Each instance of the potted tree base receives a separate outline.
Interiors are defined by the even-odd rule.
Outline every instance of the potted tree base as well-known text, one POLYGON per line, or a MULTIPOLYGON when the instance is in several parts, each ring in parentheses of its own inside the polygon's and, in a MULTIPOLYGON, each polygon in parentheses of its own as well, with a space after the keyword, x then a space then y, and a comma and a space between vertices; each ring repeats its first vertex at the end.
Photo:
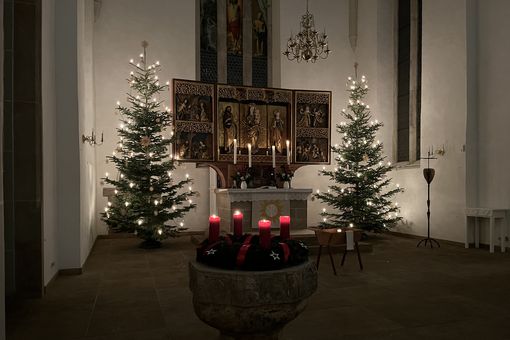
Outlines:
POLYGON ((142 241, 139 246, 139 248, 146 249, 155 249, 160 248, 162 244, 160 241, 153 239, 149 239, 142 241))

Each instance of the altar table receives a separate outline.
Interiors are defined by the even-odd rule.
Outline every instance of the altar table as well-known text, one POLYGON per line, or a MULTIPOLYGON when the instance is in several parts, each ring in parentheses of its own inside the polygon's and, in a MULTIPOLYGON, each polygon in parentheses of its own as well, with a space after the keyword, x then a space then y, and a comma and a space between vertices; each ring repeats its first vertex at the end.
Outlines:
POLYGON ((232 214, 237 210, 241 211, 244 215, 243 222, 243 232, 252 232, 256 230, 258 220, 263 219, 271 220, 273 228, 279 229, 279 217, 282 215, 288 215, 291 219, 291 230, 302 229, 307 229, 307 200, 313 189, 257 189, 217 189, 215 190, 218 215, 221 219, 220 229, 231 233, 233 229, 232 214))

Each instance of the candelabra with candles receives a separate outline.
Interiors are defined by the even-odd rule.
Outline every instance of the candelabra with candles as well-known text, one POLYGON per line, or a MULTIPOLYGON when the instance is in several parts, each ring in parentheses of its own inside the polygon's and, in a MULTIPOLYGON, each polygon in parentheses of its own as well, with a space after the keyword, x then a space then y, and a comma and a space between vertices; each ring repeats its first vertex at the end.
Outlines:
POLYGON ((434 246, 441 247, 438 241, 430 237, 430 185, 434 178, 435 174, 435 169, 430 168, 430 159, 437 159, 436 157, 432 157, 433 151, 429 150, 427 153, 427 157, 423 158, 427 160, 427 168, 423 169, 423 174, 425 179, 427 183, 427 237, 423 239, 418 242, 417 247, 423 244, 426 247, 428 243, 432 249, 434 246))
POLYGON ((327 36, 325 32, 321 33, 318 33, 314 26, 314 16, 308 11, 308 0, 306 1, 306 13, 301 18, 301 31, 296 35, 290 37, 287 43, 287 49, 282 54, 286 56, 290 61, 295 60, 298 62, 303 61, 315 63, 319 58, 326 59, 331 51, 328 46, 327 36))

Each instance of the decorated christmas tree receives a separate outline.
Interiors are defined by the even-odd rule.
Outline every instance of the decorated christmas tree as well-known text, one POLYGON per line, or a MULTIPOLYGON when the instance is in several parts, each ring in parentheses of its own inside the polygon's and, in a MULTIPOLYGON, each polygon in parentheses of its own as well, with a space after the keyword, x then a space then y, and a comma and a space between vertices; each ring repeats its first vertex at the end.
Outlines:
POLYGON ((328 177, 336 183, 330 186, 328 191, 316 194, 317 198, 328 205, 330 209, 323 208, 321 227, 354 227, 367 231, 379 232, 390 228, 400 220, 398 203, 393 203, 392 199, 397 193, 402 191, 398 184, 393 186, 386 173, 392 170, 391 163, 384 160, 382 143, 376 139, 376 133, 383 124, 377 120, 372 120, 370 108, 363 100, 369 91, 365 76, 361 76, 361 80, 348 78, 349 103, 347 110, 343 109, 341 115, 346 121, 337 125, 337 131, 342 137, 342 144, 331 147, 336 165, 333 170, 323 169, 320 173, 328 177))
POLYGON ((143 42, 144 51, 140 56, 140 62, 130 60, 130 64, 133 69, 128 79, 131 90, 127 95, 128 106, 123 106, 117 101, 117 109, 121 116, 121 124, 117 130, 119 138, 117 146, 108 160, 114 163, 119 176, 115 179, 106 174, 104 183, 114 186, 115 197, 110 201, 101 217, 113 231, 134 233, 144 240, 140 247, 149 248, 159 247, 161 240, 175 236, 183 229, 183 216, 195 206, 190 198, 196 193, 192 191, 191 180, 188 175, 181 179, 174 179, 173 171, 175 170, 177 161, 172 153, 172 144, 175 138, 172 129, 172 118, 169 108, 162 109, 161 92, 168 90, 169 83, 160 84, 157 73, 160 68, 159 62, 150 65, 146 59, 146 49, 148 44, 143 42))

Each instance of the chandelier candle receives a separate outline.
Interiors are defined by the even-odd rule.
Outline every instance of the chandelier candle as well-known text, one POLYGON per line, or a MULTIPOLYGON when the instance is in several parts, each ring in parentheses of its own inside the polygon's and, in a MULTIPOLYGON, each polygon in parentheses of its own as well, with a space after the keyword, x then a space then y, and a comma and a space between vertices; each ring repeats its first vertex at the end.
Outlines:
MULTIPOLYGON (((173 101, 173 96, 171 95, 169 97, 169 113, 174 112, 173 101)), ((173 83, 169 81, 168 86, 169 93, 172 94, 173 88, 173 83)))
POLYGON ((220 217, 216 215, 211 215, 209 218, 209 243, 213 243, 218 241, 219 240, 220 226, 220 217))
POLYGON ((252 163, 251 148, 251 144, 249 143, 247 144, 248 150, 248 167, 250 168, 252 167, 252 163))
POLYGON ((260 241, 259 241, 262 248, 269 249, 271 245, 271 221, 267 220, 259 220, 258 224, 259 228, 259 237, 260 241))
POLYGON ((282 241, 286 240, 290 238, 290 216, 280 216, 280 237, 282 241))
POLYGON ((243 233, 243 214, 239 211, 235 211, 234 215, 233 213, 234 227, 234 236, 238 237, 242 235, 243 233))

